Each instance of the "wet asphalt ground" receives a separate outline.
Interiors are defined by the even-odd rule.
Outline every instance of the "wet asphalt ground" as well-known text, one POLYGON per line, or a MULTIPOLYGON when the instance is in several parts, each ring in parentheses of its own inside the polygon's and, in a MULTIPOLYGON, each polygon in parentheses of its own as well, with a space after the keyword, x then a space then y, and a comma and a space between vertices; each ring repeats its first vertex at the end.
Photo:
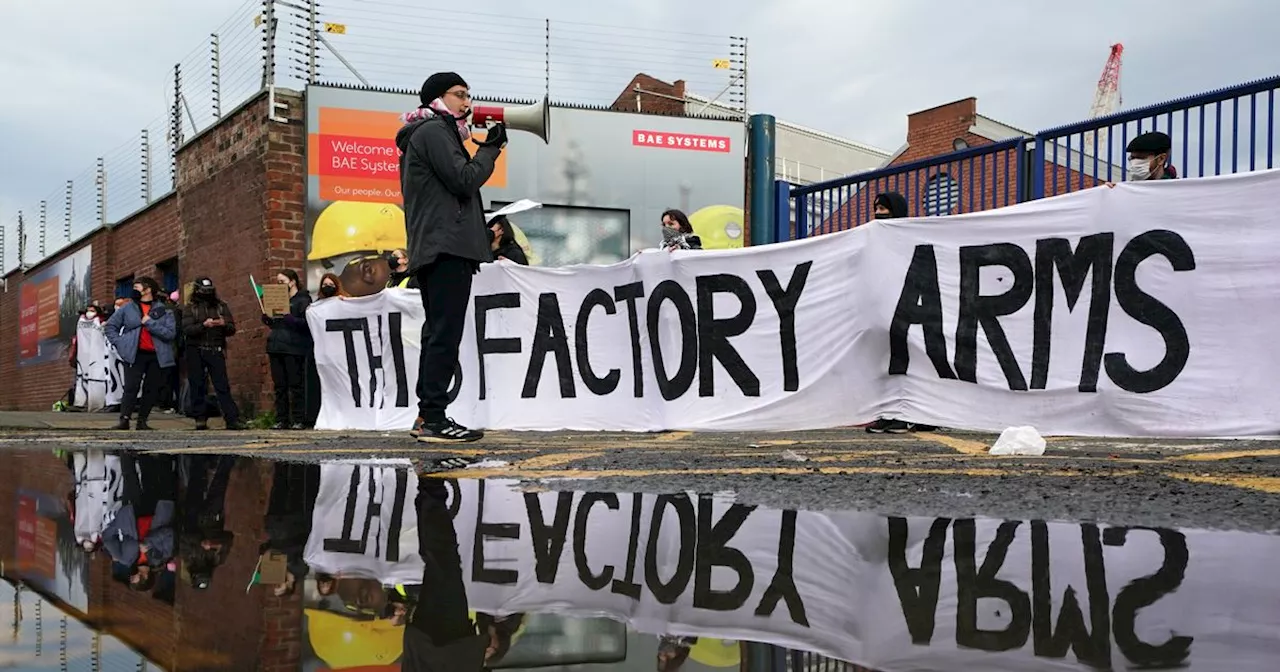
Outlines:
POLYGON ((993 457, 986 453, 996 436, 955 432, 902 435, 870 435, 858 428, 773 434, 671 432, 659 434, 579 433, 493 433, 482 442, 461 447, 418 444, 406 434, 351 432, 192 431, 187 420, 168 418, 156 422, 157 432, 112 432, 110 417, 68 414, 0 414, 0 451, 91 448, 179 453, 228 453, 275 460, 316 461, 340 459, 409 458, 422 465, 453 455, 484 461, 467 469, 432 474, 450 478, 511 478, 529 481, 531 487, 652 492, 736 492, 743 503, 812 510, 855 510, 896 515, 1097 521, 1112 524, 1266 531, 1280 530, 1280 440, 1159 440, 1051 438, 1044 457, 993 457))

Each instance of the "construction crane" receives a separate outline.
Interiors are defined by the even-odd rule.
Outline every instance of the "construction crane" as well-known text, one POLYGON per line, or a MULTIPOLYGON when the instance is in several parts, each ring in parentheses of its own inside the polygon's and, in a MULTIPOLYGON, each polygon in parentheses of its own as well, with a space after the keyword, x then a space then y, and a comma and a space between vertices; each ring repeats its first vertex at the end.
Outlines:
MULTIPOLYGON (((1103 117, 1117 112, 1122 104, 1120 85, 1123 45, 1117 43, 1110 46, 1110 53, 1097 84, 1094 100, 1090 112, 1089 119, 1103 117)), ((1109 129, 1103 128, 1096 131, 1096 138, 1098 153, 1106 154, 1109 129)), ((1095 141, 1095 132, 1084 133, 1081 149, 1083 154, 1092 154, 1095 141)), ((1113 157, 1106 156, 1109 162, 1113 157)))

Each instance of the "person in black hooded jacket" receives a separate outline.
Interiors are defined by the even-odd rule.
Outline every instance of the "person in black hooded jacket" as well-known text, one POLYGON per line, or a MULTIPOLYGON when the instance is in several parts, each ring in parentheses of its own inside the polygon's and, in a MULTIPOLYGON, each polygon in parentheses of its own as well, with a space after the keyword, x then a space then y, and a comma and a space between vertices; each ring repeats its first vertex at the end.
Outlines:
POLYGON ((480 188, 487 181, 506 142, 506 129, 500 124, 491 127, 472 158, 463 143, 471 138, 467 119, 471 112, 469 87, 457 73, 435 73, 425 81, 420 93, 420 108, 403 116, 406 125, 397 133, 396 143, 401 152, 400 173, 405 209, 410 269, 418 279, 425 315, 422 331, 419 368, 420 416, 413 433, 423 442, 467 442, 482 439, 484 433, 460 426, 447 417, 448 388, 456 367, 473 277, 481 263, 492 261, 480 188))
POLYGON ((299 285, 299 275, 291 269, 284 269, 276 277, 277 283, 288 285, 290 296, 290 313, 278 317, 262 316, 262 322, 271 329, 268 339, 267 348, 275 394, 276 429, 304 429, 307 415, 307 409, 304 391, 307 369, 307 359, 313 351, 313 342, 304 313, 313 301, 308 291, 299 285))
MULTIPOLYGON (((873 201, 874 215, 875 219, 888 219, 909 217, 908 202, 902 194, 890 191, 878 194, 873 201)), ((883 417, 876 420, 865 428, 868 433, 888 433, 899 434, 914 431, 932 431, 936 428, 883 417)))
POLYGON ((490 221, 489 226, 492 253, 495 259, 505 259, 520 265, 529 265, 529 261, 523 249, 516 239, 513 228, 504 214, 496 217, 490 221))

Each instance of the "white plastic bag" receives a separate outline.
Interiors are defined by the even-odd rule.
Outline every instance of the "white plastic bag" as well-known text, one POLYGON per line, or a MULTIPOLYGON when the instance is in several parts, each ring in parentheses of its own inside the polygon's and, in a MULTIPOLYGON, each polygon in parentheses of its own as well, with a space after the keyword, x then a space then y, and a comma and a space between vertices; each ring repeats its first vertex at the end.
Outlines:
POLYGON ((1034 427, 1028 426, 1011 427, 1004 430, 990 451, 990 455, 1011 456, 1039 456, 1044 454, 1046 447, 1046 441, 1034 427))

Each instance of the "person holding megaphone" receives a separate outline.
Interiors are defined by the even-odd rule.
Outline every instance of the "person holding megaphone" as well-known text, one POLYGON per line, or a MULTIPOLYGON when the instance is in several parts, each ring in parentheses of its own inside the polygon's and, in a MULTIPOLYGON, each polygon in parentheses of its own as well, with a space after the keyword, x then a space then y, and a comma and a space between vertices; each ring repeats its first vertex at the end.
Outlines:
POLYGON ((447 417, 448 390, 458 357, 473 278, 482 263, 492 261, 492 256, 480 188, 494 172, 495 163, 507 141, 507 130, 501 122, 489 127, 484 140, 474 140, 468 123, 473 103, 467 82, 454 72, 433 73, 422 85, 419 108, 402 116, 405 126, 397 133, 396 143, 401 152, 400 172, 408 241, 409 270, 417 278, 425 313, 419 371, 419 416, 412 433, 422 442, 471 442, 483 438, 483 432, 463 427, 447 417), (480 146, 472 157, 464 144, 469 140, 480 146))

